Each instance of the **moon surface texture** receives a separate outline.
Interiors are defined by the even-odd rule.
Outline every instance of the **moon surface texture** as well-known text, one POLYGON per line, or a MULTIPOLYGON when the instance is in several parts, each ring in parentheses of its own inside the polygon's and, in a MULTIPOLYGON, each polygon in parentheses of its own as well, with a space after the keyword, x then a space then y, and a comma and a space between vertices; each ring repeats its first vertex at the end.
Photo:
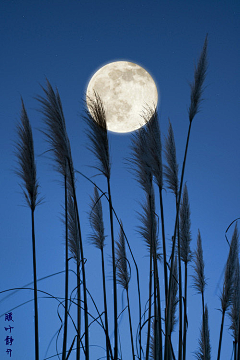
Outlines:
POLYGON ((124 133, 131 132, 143 126, 145 122, 142 116, 144 111, 144 108, 149 107, 153 110, 157 107, 158 95, 157 88, 154 81, 148 72, 143 68, 135 63, 124 61, 116 61, 108 64, 100 68, 91 78, 87 88, 87 105, 90 112, 89 99, 94 99, 94 91, 100 96, 105 110, 106 117, 107 129, 113 132, 124 133))

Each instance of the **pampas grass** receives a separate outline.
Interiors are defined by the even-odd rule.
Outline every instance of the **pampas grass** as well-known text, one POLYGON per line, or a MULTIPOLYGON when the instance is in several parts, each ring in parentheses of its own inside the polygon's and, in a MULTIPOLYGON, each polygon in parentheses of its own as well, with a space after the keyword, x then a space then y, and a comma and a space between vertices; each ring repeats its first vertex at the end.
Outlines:
MULTIPOLYGON (((199 359, 210 360, 211 350, 208 321, 208 310, 205 301, 205 292, 206 282, 201 235, 198 230, 196 249, 194 253, 190 250, 191 238, 190 210, 187 187, 183 182, 191 128, 194 119, 200 109, 207 66, 207 36, 194 74, 194 80, 191 84, 190 103, 188 111, 189 125, 180 178, 173 131, 170 119, 167 136, 165 140, 165 159, 162 159, 162 149, 161 134, 157 110, 146 107, 143 114, 146 124, 132 134, 131 153, 129 163, 135 178, 144 192, 143 202, 139 202, 142 208, 138 214, 138 231, 146 246, 146 253, 149 258, 149 268, 145 270, 149 275, 149 284, 143 284, 145 294, 147 298, 145 312, 141 314, 141 303, 138 268, 123 226, 113 208, 110 181, 112 182, 109 140, 104 106, 99 95, 95 92, 92 99, 88 99, 89 108, 83 116, 88 127, 87 133, 90 149, 94 155, 95 161, 93 168, 107 180, 107 190, 106 194, 95 184, 90 206, 89 217, 91 229, 89 243, 100 251, 101 255, 103 300, 98 306, 86 285, 85 260, 83 254, 83 245, 77 201, 75 176, 78 172, 74 168, 61 100, 58 90, 54 90, 49 82, 42 88, 44 95, 37 98, 40 103, 45 125, 44 133, 54 160, 55 168, 61 175, 64 183, 65 197, 65 273, 64 326, 62 350, 62 360, 70 358, 74 343, 77 337, 76 360, 80 360, 80 355, 87 360, 91 358, 89 348, 89 327, 94 323, 100 326, 104 335, 105 356, 107 360, 117 360, 121 358, 121 329, 118 322, 119 316, 117 303, 118 297, 117 284, 126 292, 130 334, 131 356, 133 360, 140 359, 169 360, 176 359, 175 351, 178 347, 178 360, 187 359, 187 329, 189 320, 187 316, 187 295, 189 262, 193 259, 193 288, 202 296, 202 323, 200 329, 199 345, 195 355, 199 359), (113 324, 114 340, 110 341, 111 328, 108 318, 111 301, 106 292, 106 277, 107 265, 105 261, 108 239, 104 222, 102 199, 107 199, 109 209, 111 240, 111 274, 113 281, 113 324), (172 241, 166 242, 165 235, 164 209, 162 193, 163 189, 173 194, 176 202, 174 228, 170 236, 172 241), (138 287, 139 315, 135 345, 134 340, 131 295, 130 291, 134 277, 130 283, 130 273, 132 261, 136 267, 138 287), (69 300, 68 278, 70 259, 73 259, 77 267, 77 302, 71 296, 69 300), (71 303, 77 304, 77 326, 73 323, 77 334, 71 341, 71 348, 67 351, 68 325, 71 303), (97 312, 97 317, 93 316, 87 305, 87 292, 97 312), (114 225, 115 215, 121 229, 115 242, 114 225), (181 267, 184 263, 185 270, 184 279, 184 297, 182 289, 183 280, 181 267), (81 310, 83 306, 84 312, 84 329, 81 328, 81 310), (126 243, 132 258, 127 259, 126 243), (83 285, 83 299, 81 299, 81 285, 83 285), (178 336, 173 336, 173 332, 179 330, 178 336), (81 345, 84 336, 86 345, 81 345), (164 290, 160 295, 161 285, 164 290), (93 320, 88 322, 89 315, 93 320), (98 307, 102 305, 102 313, 98 307)), ((240 283, 238 253, 238 231, 235 225, 226 266, 222 291, 220 296, 222 319, 219 338, 218 359, 220 358, 225 313, 229 316, 231 323, 230 329, 234 340, 234 355, 236 360, 239 349, 239 325, 240 283)), ((28 205, 33 213, 39 201, 38 188, 31 130, 26 111, 22 102, 21 124, 18 128, 19 143, 17 145, 17 156, 19 164, 18 174, 22 181, 22 188, 28 205)), ((35 248, 34 221, 33 221, 33 243, 35 248)), ((37 322, 35 328, 35 339, 38 339, 37 328, 37 322)), ((35 296, 37 289, 37 282, 35 277, 35 296)), ((37 304, 37 296, 33 299, 37 304)))

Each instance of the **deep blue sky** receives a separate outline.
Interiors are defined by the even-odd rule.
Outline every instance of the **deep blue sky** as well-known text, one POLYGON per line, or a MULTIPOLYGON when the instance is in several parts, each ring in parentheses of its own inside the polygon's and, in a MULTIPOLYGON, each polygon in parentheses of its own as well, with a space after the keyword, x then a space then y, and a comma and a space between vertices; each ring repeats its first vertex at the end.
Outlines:
MULTIPOLYGON (((41 131, 43 122, 35 96, 42 93, 40 85, 45 85, 46 76, 53 86, 57 86, 61 95, 75 168, 90 176, 94 176, 97 172, 88 165, 94 165, 94 158, 86 148, 88 143, 82 118, 84 110, 83 100, 88 82, 95 71, 108 62, 119 60, 133 61, 144 67, 152 76, 157 84, 160 100, 158 107, 163 140, 167 132, 169 116, 174 129, 178 161, 181 167, 188 125, 187 109, 190 101, 189 82, 193 80, 194 67, 202 48, 205 36, 209 34, 208 60, 209 64, 202 110, 194 119, 185 176, 188 186, 191 210, 192 232, 191 250, 195 250, 198 227, 201 231, 208 284, 205 299, 209 306, 210 332, 213 359, 216 355, 221 317, 219 296, 228 249, 224 234, 229 224, 240 215, 239 205, 240 157, 239 143, 240 129, 240 94, 239 75, 240 1, 90 1, 71 0, 67 1, 12 1, 2 0, 0 5, 1 83, 0 89, 1 209, 1 290, 25 285, 33 281, 30 212, 25 206, 18 179, 14 172, 16 165, 14 154, 14 142, 17 138, 15 128, 19 119, 22 95, 32 125, 40 190, 45 202, 36 209, 37 270, 39 279, 64 269, 64 228, 61 221, 64 193, 60 177, 53 169, 53 163, 44 153, 48 148, 41 131)), ((143 307, 146 300, 148 281, 148 263, 146 247, 136 230, 139 223, 136 216, 143 193, 123 162, 130 155, 131 134, 119 135, 110 133, 112 169, 112 195, 115 208, 124 225, 135 256, 139 264, 143 307)), ((86 241, 91 229, 88 222, 89 197, 93 192, 92 185, 77 175, 77 185, 85 252, 88 287, 102 310, 100 279, 100 253, 86 241)), ((14 338, 12 359, 30 360, 34 357, 33 302, 14 310, 14 338)), ((56 301, 42 298, 39 302, 40 330, 40 358, 43 359, 50 340, 59 327, 56 301)), ((192 358, 197 347, 201 317, 201 299, 191 287, 192 281, 189 277, 189 299, 188 304, 189 322, 187 359, 192 358)), ((31 290, 23 290, 0 302, 0 314, 34 297, 31 290)), ((39 288, 60 297, 64 295, 64 274, 39 282, 39 288)), ((167 238, 169 242, 173 233, 174 196, 166 191, 164 198, 167 238)), ((229 322, 226 318, 222 350, 222 359, 231 359, 232 339, 229 330, 229 322)), ((124 359, 128 359, 130 347, 126 313, 121 322, 122 343, 124 359)), ((7 359, 4 326, 4 317, 0 317, 0 359, 7 359)), ((130 293, 134 316, 137 310, 135 277, 133 273, 130 293)), ((90 341, 93 346, 103 344, 97 327, 92 326, 90 341)), ((105 355, 102 349, 91 347, 91 356, 93 360, 105 355)), ((112 290, 111 274, 108 266, 108 292, 110 309, 112 290)), ((100 187, 106 190, 105 180, 100 177, 93 177, 100 187)), ((49 350, 48 357, 56 353, 55 338, 49 350)), ((109 266, 111 250, 108 243, 106 247, 106 259, 109 266)), ((119 287, 119 313, 122 308, 121 291, 119 287)), ((108 216, 105 212, 106 231, 109 235, 108 216)), ((71 274, 71 288, 75 287, 75 276, 71 274)), ((68 347, 74 333, 70 326, 68 347)), ((61 335, 57 349, 61 350, 61 335)), ((137 318, 133 326, 136 333, 137 318)))

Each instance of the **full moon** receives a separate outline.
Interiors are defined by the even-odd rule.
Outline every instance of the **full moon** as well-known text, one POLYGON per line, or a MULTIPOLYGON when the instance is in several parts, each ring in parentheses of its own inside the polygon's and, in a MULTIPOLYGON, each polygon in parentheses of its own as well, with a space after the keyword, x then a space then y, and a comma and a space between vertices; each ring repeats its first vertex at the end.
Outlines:
POLYGON ((90 112, 89 99, 94 99, 94 92, 96 92, 101 98, 105 111, 106 117, 107 129, 113 132, 124 133, 131 132, 141 127, 146 123, 142 116, 144 111, 144 108, 149 107, 153 110, 156 108, 158 99, 158 94, 156 85, 153 79, 145 69, 135 63, 124 61, 118 61, 116 62, 112 62, 100 68, 91 78, 87 88, 87 105, 90 112))

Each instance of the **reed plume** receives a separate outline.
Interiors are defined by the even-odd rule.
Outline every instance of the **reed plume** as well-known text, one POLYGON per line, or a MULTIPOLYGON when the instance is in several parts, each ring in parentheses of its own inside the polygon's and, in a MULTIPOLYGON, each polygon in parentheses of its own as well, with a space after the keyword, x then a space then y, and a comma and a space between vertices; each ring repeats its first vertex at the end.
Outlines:
POLYGON ((160 338, 158 325, 157 327, 155 323, 157 319, 153 318, 151 322, 151 329, 150 340, 149 349, 150 347, 149 358, 151 360, 155 360, 158 358, 159 354, 157 354, 156 348, 158 349, 160 348, 160 344, 159 340, 160 338))
POLYGON ((208 38, 208 34, 205 39, 205 41, 203 47, 198 63, 197 67, 195 69, 194 77, 194 81, 190 84, 191 90, 191 101, 189 109, 189 120, 191 123, 193 119, 200 109, 200 105, 202 101, 203 88, 203 84, 206 76, 207 66, 207 52, 208 38))
POLYGON ((239 261, 238 259, 236 266, 235 274, 234 278, 233 291, 231 309, 230 307, 229 316, 231 321, 231 325, 229 329, 232 330, 232 334, 234 341, 234 360, 237 358, 237 344, 239 349, 238 339, 239 335, 238 336, 239 328, 239 322, 240 296, 240 268, 239 261))
POLYGON ((187 324, 187 266, 191 259, 191 252, 190 248, 191 236, 190 225, 191 227, 190 214, 190 209, 188 197, 188 193, 186 184, 184 185, 182 202, 180 210, 180 253, 181 259, 184 263, 185 267, 185 274, 184 297, 184 321, 183 344, 183 359, 185 360, 186 356, 186 346, 187 324))
POLYGON ((173 277, 174 277, 172 284, 172 288, 170 290, 170 313, 171 314, 170 321, 170 335, 171 337, 171 333, 174 331, 174 328, 177 322, 176 312, 177 308, 178 300, 177 296, 178 288, 178 273, 177 258, 175 258, 173 273, 173 277))
POLYGON ((111 347, 109 339, 108 320, 107 303, 106 286, 106 282, 104 258, 104 254, 103 250, 105 245, 105 239, 106 237, 104 229, 103 216, 101 200, 96 186, 94 188, 94 194, 91 200, 91 209, 89 217, 91 226, 93 230, 93 232, 89 238, 92 244, 101 251, 102 271, 103 290, 104 300, 105 329, 106 345, 107 359, 110 360, 110 355, 111 347))
POLYGON ((80 349, 81 319, 81 297, 80 282, 81 284, 80 275, 80 266, 81 262, 80 247, 80 242, 78 226, 77 215, 75 208, 73 197, 69 190, 68 195, 68 208, 67 206, 68 212, 68 245, 69 251, 76 263, 77 267, 77 345, 76 360, 80 360, 80 349))
POLYGON ((145 127, 144 131, 146 135, 148 141, 149 151, 149 161, 151 166, 151 170, 158 187, 162 189, 163 185, 163 180, 162 157, 162 150, 161 135, 159 123, 157 109, 153 110, 153 109, 149 107, 144 110, 143 117, 145 121, 145 127))
POLYGON ((220 296, 221 306, 222 318, 220 331, 218 351, 218 355, 217 360, 220 359, 223 330, 224 320, 226 311, 227 311, 232 303, 234 291, 234 278, 236 273, 238 258, 239 248, 238 239, 239 237, 237 225, 236 223, 234 230, 231 241, 229 253, 226 265, 224 278, 223 289, 220 296))
POLYGON ((152 176, 151 162, 148 139, 146 129, 141 128, 135 132, 132 137, 131 152, 131 157, 128 162, 134 166, 133 170, 135 175, 135 178, 138 182, 142 188, 147 194, 151 194, 152 182, 153 174, 152 176))
MULTIPOLYGON (((204 293, 206 285, 206 280, 204 272, 204 262, 203 257, 202 242, 201 235, 199 230, 198 228, 197 247, 197 248, 194 254, 194 265, 193 286, 197 291, 197 293, 200 293, 202 298, 202 313, 203 329, 206 329, 205 319, 204 312, 205 310, 204 293)), ((207 339, 203 339, 204 343, 203 347, 204 353, 204 357, 206 353, 207 355, 207 339)), ((205 336, 205 333, 202 334, 205 336)))
POLYGON ((172 125, 169 118, 168 136, 165 139, 165 157, 168 165, 164 165, 164 175, 169 189, 174 193, 176 198, 178 197, 178 189, 179 185, 178 174, 178 166, 176 156, 176 149, 173 130, 172 125))
POLYGON ((193 286, 197 291, 197 292, 201 294, 205 292, 204 291, 206 286, 206 280, 204 272, 204 263, 203 256, 202 241, 200 231, 198 228, 197 244, 197 248, 194 255, 194 269, 195 273, 193 276, 194 281, 193 286))
POLYGON ((116 266, 117 282, 126 290, 127 298, 128 309, 129 321, 130 332, 132 351, 132 356, 133 360, 135 359, 134 350, 133 336, 132 329, 131 313, 130 308, 129 293, 129 289, 130 273, 128 269, 129 266, 126 254, 125 244, 125 240, 123 232, 122 221, 121 223, 119 237, 117 242, 116 243, 116 266))
POLYGON ((129 285, 130 277, 130 273, 128 269, 129 267, 128 261, 127 259, 125 245, 125 241, 122 229, 122 221, 121 224, 119 236, 118 240, 116 243, 116 259, 117 277, 117 281, 127 292, 129 285))
POLYGON ((69 250, 72 256, 77 264, 80 264, 80 243, 78 227, 77 221, 77 217, 75 209, 74 202, 72 195, 68 192, 68 231, 69 229, 68 236, 68 242, 69 250))
POLYGON ((157 231, 157 226, 156 215, 152 216, 152 209, 155 209, 155 202, 153 189, 152 188, 151 204, 147 195, 146 197, 145 204, 141 204, 142 209, 142 213, 138 213, 138 217, 141 223, 142 224, 138 227, 138 231, 145 241, 149 254, 154 251, 156 254, 158 260, 161 260, 160 247, 159 238, 158 240, 157 231))
POLYGON ((38 200, 38 190, 39 186, 36 174, 36 167, 34 153, 34 148, 32 132, 31 126, 29 120, 24 104, 23 100, 21 99, 22 104, 21 117, 21 122, 17 126, 18 141, 16 144, 16 156, 18 161, 19 167, 16 173, 21 179, 23 183, 22 189, 27 203, 31 210, 32 234, 32 247, 33 265, 34 287, 34 302, 35 336, 35 360, 39 360, 39 346, 38 323, 38 311, 37 288, 36 254, 35 235, 35 224, 34 215, 35 209, 41 200, 38 200))
POLYGON ((191 237, 191 233, 190 226, 191 228, 190 214, 190 210, 188 193, 186 184, 185 183, 183 193, 182 202, 180 210, 180 249, 181 259, 184 263, 188 263, 191 259, 191 252, 190 247, 191 237))
POLYGON ((99 95, 95 91, 94 98, 88 99, 88 103, 89 111, 86 111, 86 114, 84 118, 89 128, 87 132, 87 135, 90 141, 91 145, 88 149, 94 154, 98 161, 98 165, 94 166, 101 173, 108 179, 110 178, 111 167, 109 149, 109 144, 107 132, 106 116, 103 104, 99 95))
POLYGON ((203 314, 204 319, 202 320, 202 324, 200 332, 199 345, 198 351, 195 352, 195 357, 199 360, 211 360, 211 354, 210 335, 208 319, 208 308, 206 304, 205 307, 203 314))

